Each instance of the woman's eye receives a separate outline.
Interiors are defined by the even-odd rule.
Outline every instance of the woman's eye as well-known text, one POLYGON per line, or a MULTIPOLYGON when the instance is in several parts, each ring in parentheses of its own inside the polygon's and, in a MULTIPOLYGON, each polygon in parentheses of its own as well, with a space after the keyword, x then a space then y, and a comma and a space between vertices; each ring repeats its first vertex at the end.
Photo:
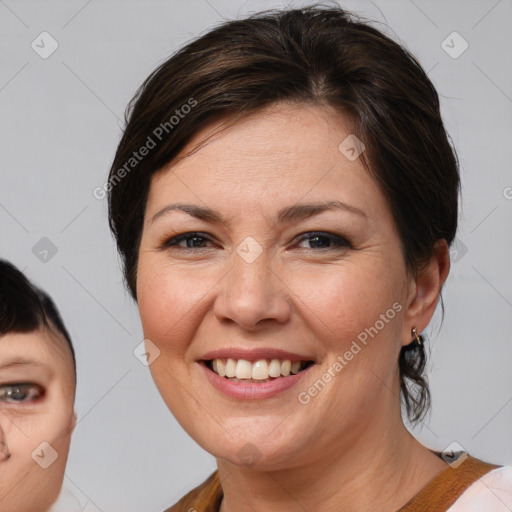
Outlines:
MULTIPOLYGON (((309 244, 309 249, 321 249, 350 248, 351 244, 344 238, 331 233, 317 232, 312 232, 300 237, 300 244, 305 243, 309 244)), ((197 232, 191 232, 175 236, 165 241, 162 248, 176 247, 187 250, 200 249, 204 249, 209 248, 204 244, 212 243, 211 239, 205 234, 197 232)))
POLYGON ((330 233, 316 232, 305 234, 305 236, 300 237, 300 244, 305 243, 309 244, 309 247, 304 247, 309 249, 313 248, 326 249, 334 249, 342 247, 350 248, 351 244, 345 239, 337 235, 330 233))
POLYGON ((43 395, 43 391, 40 386, 33 384, 14 384, 10 385, 4 385, 0 386, 0 402, 15 403, 20 403, 32 401, 39 399, 43 395))
POLYGON ((173 237, 169 239, 164 242, 164 248, 175 247, 179 247, 185 249, 204 248, 203 244, 211 241, 208 237, 201 233, 194 232, 190 233, 186 233, 173 237))

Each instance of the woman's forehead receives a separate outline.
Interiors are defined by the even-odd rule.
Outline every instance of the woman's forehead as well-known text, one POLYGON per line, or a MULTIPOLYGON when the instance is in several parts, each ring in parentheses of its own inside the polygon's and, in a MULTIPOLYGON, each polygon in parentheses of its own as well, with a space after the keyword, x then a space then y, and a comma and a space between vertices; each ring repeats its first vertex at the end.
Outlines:
MULTIPOLYGON (((308 201, 347 200, 359 201, 370 194, 372 202, 378 190, 360 158, 348 159, 340 149, 340 144, 350 135, 333 114, 313 107, 284 106, 267 114, 262 112, 224 130, 209 143, 191 155, 170 163, 153 176, 150 189, 148 205, 152 216, 172 198, 209 202, 213 198, 229 197, 229 203, 234 204, 238 198, 245 202, 252 197, 257 205, 263 205, 268 200, 273 208, 277 202, 283 202, 282 207, 307 195, 308 201)), ((183 149, 185 153, 216 128, 209 127, 206 133, 201 132, 183 149)))
POLYGON ((317 160, 319 153, 325 153, 325 149, 330 149, 333 154, 337 154, 339 144, 349 135, 351 124, 347 118, 329 108, 302 104, 284 104, 280 103, 255 112, 237 121, 232 121, 228 118, 210 123, 197 132, 179 153, 175 163, 171 163, 168 168, 178 169, 182 166, 186 166, 188 161, 196 162, 206 158, 213 166, 223 162, 238 162, 241 158, 248 168, 251 162, 295 161, 299 164, 304 161, 317 160), (203 147, 189 156, 181 158, 206 142, 203 147))

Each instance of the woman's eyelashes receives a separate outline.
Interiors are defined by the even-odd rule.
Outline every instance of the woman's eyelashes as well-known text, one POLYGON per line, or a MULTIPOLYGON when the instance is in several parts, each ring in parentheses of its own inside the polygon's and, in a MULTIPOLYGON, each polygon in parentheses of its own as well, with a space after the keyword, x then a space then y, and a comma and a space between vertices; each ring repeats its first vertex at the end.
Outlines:
MULTIPOLYGON (((293 244, 301 249, 317 250, 324 251, 329 250, 352 249, 352 244, 344 237, 333 233, 317 231, 319 232, 310 232, 304 233, 295 237, 293 244), (310 246, 299 245, 304 243, 310 246)), ((209 243, 216 244, 207 233, 197 232, 188 232, 164 239, 160 246, 161 250, 170 249, 181 249, 189 252, 198 249, 210 249, 211 247, 205 247, 204 244, 209 243)))
POLYGON ((204 233, 198 232, 189 232, 174 236, 170 238, 166 238, 163 242, 161 246, 162 249, 174 248, 174 247, 187 250, 188 249, 201 249, 206 248, 200 245, 206 242, 211 242, 213 243, 210 237, 204 233), (179 245, 185 242, 185 246, 179 245))
POLYGON ((39 385, 31 383, 14 383, 12 384, 4 384, 0 385, 0 403, 19 404, 34 402, 40 400, 44 395, 44 389, 39 385))
POLYGON ((310 232, 299 238, 300 242, 305 240, 307 244, 308 243, 313 245, 313 247, 306 247, 304 248, 311 249, 317 248, 320 249, 353 248, 351 243, 344 237, 332 233, 324 232, 310 232), (328 247, 324 247, 326 243, 329 243, 328 247))

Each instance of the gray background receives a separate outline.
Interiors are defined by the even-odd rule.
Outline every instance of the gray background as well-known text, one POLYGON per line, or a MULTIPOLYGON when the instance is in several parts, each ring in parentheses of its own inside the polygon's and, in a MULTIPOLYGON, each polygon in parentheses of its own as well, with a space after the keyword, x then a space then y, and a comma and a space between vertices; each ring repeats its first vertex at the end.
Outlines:
MULTIPOLYGON (((65 483, 65 510, 161 512, 215 469, 214 460, 185 434, 163 404, 147 370, 132 353, 143 338, 136 308, 123 289, 118 259, 107 225, 106 202, 93 198, 93 190, 104 183, 121 133, 123 109, 144 78, 176 49, 223 19, 285 4, 276 2, 235 2, 230 0, 152 1, 0 1, 1 56, 0 89, 1 126, 0 241, 1 256, 10 260, 54 296, 73 337, 78 359, 77 409, 79 421, 74 434, 65 483), (58 42, 58 49, 44 60, 30 45, 45 30, 58 42), (36 256, 46 236, 57 249, 56 255, 36 256)), ((413 431, 428 447, 442 449, 455 441, 475 456, 500 464, 512 464, 512 273, 509 266, 512 259, 512 174, 512 73, 510 63, 512 44, 512 1, 396 1, 342 2, 343 6, 385 24, 379 27, 406 44, 420 60, 441 95, 444 119, 458 152, 462 169, 463 193, 458 250, 444 293, 446 315, 441 328, 439 314, 432 325, 430 372, 433 401, 432 415, 413 431), (441 43, 455 30, 470 45, 457 59, 447 54, 441 43)), ((454 53, 462 48, 463 41, 452 36, 446 42, 454 53)), ((306 3, 290 2, 295 7, 306 3)))

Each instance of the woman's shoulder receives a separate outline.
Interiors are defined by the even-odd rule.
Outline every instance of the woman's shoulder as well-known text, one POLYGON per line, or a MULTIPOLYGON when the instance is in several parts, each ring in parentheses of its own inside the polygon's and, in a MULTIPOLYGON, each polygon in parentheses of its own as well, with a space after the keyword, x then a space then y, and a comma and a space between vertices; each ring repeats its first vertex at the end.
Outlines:
POLYGON ((500 466, 486 473, 471 484, 448 510, 448 512, 480 512, 485 510, 487 512, 510 512, 512 509, 512 466, 500 466))
MULTIPOLYGON (((433 451, 447 463, 446 468, 439 473, 417 494, 405 505, 398 512, 429 512, 433 511, 460 512, 467 512, 468 509, 463 506, 459 507, 458 503, 474 484, 482 480, 485 476, 503 467, 496 464, 489 463, 475 457, 464 451, 448 453, 433 451)), ((479 508, 469 509, 480 512, 501 512, 502 510, 510 512, 511 509, 479 508)), ((508 483, 507 488, 512 489, 508 483)))
MULTIPOLYGON (((512 512, 512 466, 501 466, 485 462, 466 453, 462 453, 457 460, 453 460, 445 470, 431 481, 428 485, 400 510, 400 512, 436 510, 444 510, 448 512, 512 512)), ((201 484, 164 512, 218 512, 223 494, 218 472, 216 470, 201 484)))

